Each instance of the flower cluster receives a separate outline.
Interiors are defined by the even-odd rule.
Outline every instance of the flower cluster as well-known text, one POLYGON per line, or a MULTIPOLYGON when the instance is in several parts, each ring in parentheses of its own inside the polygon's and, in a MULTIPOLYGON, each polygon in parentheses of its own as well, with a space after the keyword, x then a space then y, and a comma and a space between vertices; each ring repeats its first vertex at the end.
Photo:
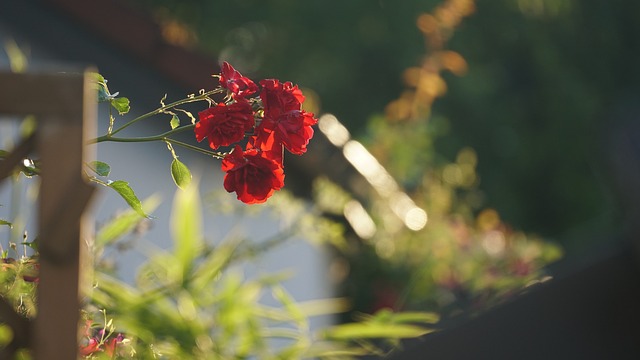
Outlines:
POLYGON ((220 86, 228 91, 223 102, 216 103, 198 114, 199 120, 195 126, 195 137, 199 142, 207 139, 210 147, 214 150, 224 146, 233 146, 233 150, 222 159, 222 170, 226 172, 223 187, 229 192, 235 192, 238 199, 247 204, 263 203, 275 192, 284 186, 283 158, 285 149, 292 154, 300 155, 306 152, 308 144, 314 133, 312 126, 318 122, 314 115, 301 109, 305 98, 300 89, 289 81, 283 83, 276 79, 266 79, 259 82, 259 86, 250 79, 242 75, 225 61, 218 77, 220 86), (238 144, 248 136, 244 149, 238 144))
POLYGON ((103 328, 97 329, 92 328, 92 321, 88 320, 85 324, 85 331, 79 348, 79 352, 82 357, 89 357, 104 352, 108 358, 113 358, 118 344, 125 342, 124 336, 120 333, 113 337, 113 328, 107 329, 103 328))

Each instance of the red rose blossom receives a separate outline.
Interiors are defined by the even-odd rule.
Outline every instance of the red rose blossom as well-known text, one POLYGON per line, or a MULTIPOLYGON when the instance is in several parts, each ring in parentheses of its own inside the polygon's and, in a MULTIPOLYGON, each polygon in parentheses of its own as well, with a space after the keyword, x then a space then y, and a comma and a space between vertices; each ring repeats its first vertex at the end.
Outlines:
POLYGON ((220 86, 231 91, 235 98, 243 98, 251 95, 257 92, 258 88, 254 82, 248 78, 243 76, 228 63, 223 61, 219 82, 220 86))
POLYGON ((256 134, 250 138, 247 149, 252 148, 256 148, 261 150, 263 156, 273 160, 283 166, 284 148, 282 144, 278 142, 276 142, 272 132, 268 132, 259 126, 256 130, 255 129, 256 134))
POLYGON ((300 89, 290 82, 281 83, 273 78, 259 82, 264 87, 260 95, 264 108, 264 117, 259 127, 256 131, 261 148, 266 151, 271 150, 264 147, 265 144, 283 145, 289 151, 294 154, 300 155, 306 152, 308 144, 314 133, 312 126, 318 122, 313 113, 309 113, 301 109, 304 97, 300 89))
POLYGON ((235 143, 243 139, 246 132, 250 131, 255 124, 253 113, 251 106, 247 101, 241 99, 240 101, 227 105, 223 103, 216 105, 198 113, 200 121, 195 125, 195 135, 198 142, 202 141, 205 137, 208 138, 210 147, 214 150, 221 146, 227 146, 235 143))
POLYGON ((284 172, 282 166, 275 161, 264 156, 259 149, 251 149, 244 151, 237 144, 233 151, 222 160, 222 170, 227 172, 224 179, 224 188, 229 192, 236 192, 238 200, 248 204, 263 203, 277 190, 281 189, 284 185, 284 172))

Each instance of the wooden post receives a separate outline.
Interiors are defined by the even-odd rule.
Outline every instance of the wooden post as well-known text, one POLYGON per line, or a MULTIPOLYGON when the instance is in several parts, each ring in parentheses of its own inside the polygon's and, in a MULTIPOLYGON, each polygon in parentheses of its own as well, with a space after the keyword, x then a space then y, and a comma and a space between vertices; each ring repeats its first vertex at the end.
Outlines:
POLYGON ((41 179, 38 216, 39 224, 38 232, 40 263, 40 281, 38 287, 38 311, 35 321, 26 332, 30 339, 16 339, 21 343, 29 342, 35 360, 63 360, 78 359, 78 327, 81 293, 84 286, 81 276, 81 265, 83 261, 84 242, 88 239, 83 222, 83 212, 95 188, 87 184, 82 174, 82 167, 86 157, 85 141, 95 133, 96 103, 96 91, 89 74, 17 74, 0 72, 0 114, 35 115, 38 122, 35 138, 35 144, 18 146, 14 152, 23 151, 32 146, 41 160, 41 179))

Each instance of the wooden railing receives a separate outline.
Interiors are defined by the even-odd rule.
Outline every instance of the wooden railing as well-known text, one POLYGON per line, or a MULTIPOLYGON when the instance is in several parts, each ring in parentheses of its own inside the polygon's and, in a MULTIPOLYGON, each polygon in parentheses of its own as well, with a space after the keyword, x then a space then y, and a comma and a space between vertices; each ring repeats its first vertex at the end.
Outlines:
POLYGON ((37 121, 37 128, 32 136, 22 140, 0 164, 0 180, 6 179, 27 155, 35 154, 41 161, 41 174, 38 204, 38 240, 40 268, 38 290, 38 305, 36 318, 30 321, 16 314, 10 305, 0 298, 0 322, 11 325, 14 335, 11 344, 0 352, 0 359, 10 359, 18 348, 30 348, 34 359, 39 360, 78 359, 78 325, 81 296, 90 279, 81 270, 86 257, 87 228, 83 223, 83 213, 94 190, 86 181, 82 174, 83 163, 88 155, 84 140, 94 135, 97 104, 95 100, 96 92, 88 74, 20 74, 0 72, 0 115, 34 115, 37 121))

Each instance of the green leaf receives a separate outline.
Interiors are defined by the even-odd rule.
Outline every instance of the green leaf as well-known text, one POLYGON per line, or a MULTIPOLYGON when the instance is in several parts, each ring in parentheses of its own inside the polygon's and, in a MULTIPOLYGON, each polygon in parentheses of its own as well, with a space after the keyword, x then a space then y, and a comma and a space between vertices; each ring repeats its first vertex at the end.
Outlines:
POLYGON ((295 301, 291 296, 283 287, 279 286, 274 286, 272 290, 272 296, 282 304, 285 310, 296 324, 297 327, 302 330, 302 329, 306 330, 308 327, 307 319, 297 305, 295 301))
POLYGON ((13 340, 14 334, 10 326, 5 324, 0 324, 0 347, 4 347, 9 344, 13 340))
POLYGON ((12 223, 3 219, 0 219, 0 225, 5 225, 10 227, 10 228, 12 227, 12 223))
POLYGON ((130 207, 134 210, 140 215, 149 218, 149 216, 145 213, 143 209, 140 201, 128 183, 122 180, 119 180, 108 183, 107 186, 113 189, 128 203, 130 207))
POLYGON ((170 125, 172 130, 180 126, 180 120, 177 115, 173 115, 171 121, 170 120, 170 125))
POLYGON ((38 246, 36 242, 34 241, 30 242, 22 242, 21 245, 24 245, 34 250, 34 251, 38 251, 38 246))
POLYGON ((332 327, 324 332, 324 336, 329 339, 338 340, 372 339, 377 338, 391 339, 412 338, 421 336, 433 331, 433 330, 412 325, 396 324, 368 323, 350 323, 332 327))
POLYGON ((94 73, 93 75, 95 79, 96 89, 98 92, 98 102, 104 102, 109 101, 112 97, 107 86, 107 82, 103 76, 98 73, 94 73))
POLYGON ((173 205, 171 219, 171 229, 174 242, 174 249, 175 255, 181 266, 185 275, 191 270, 194 265, 194 261, 201 250, 203 241, 202 236, 201 206, 199 199, 200 198, 198 188, 194 183, 181 191, 176 192, 173 205))
POLYGON ((105 177, 109 175, 111 170, 110 166, 107 163, 99 161, 92 161, 87 164, 90 169, 98 175, 101 176, 105 177))
MULTIPOLYGON (((105 246, 115 241, 133 230, 137 224, 139 224, 142 219, 136 211, 132 210, 123 213, 111 220, 99 229, 96 235, 96 246, 105 246)), ((160 202, 159 197, 154 196, 147 199, 142 203, 142 207, 145 213, 152 212, 157 207, 160 202)))
POLYGON ((439 315, 434 313, 424 312, 401 312, 393 314, 391 321, 397 323, 426 323, 433 324, 439 322, 439 315))
POLYGON ((181 189, 185 189, 191 183, 192 177, 191 173, 186 165, 178 160, 177 158, 174 158, 171 165, 171 171, 172 177, 176 185, 181 189))
POLYGON ((223 270, 232 262, 232 258, 239 242, 235 241, 230 241, 221 244, 209 252, 206 256, 199 264, 194 276, 193 285, 196 289, 203 290, 210 285, 223 270))
POLYGON ((120 115, 123 115, 129 112, 130 108, 130 102, 128 98, 124 97, 118 97, 120 98, 115 98, 110 101, 111 105, 118 111, 120 115))

